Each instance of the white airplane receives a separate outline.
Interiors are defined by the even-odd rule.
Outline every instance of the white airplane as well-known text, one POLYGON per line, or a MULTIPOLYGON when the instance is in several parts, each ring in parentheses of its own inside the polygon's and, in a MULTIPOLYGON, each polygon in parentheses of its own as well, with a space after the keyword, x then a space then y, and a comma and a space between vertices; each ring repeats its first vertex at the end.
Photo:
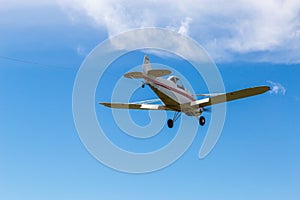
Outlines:
POLYGON ((161 77, 171 74, 171 70, 159 69, 152 69, 151 64, 147 55, 146 54, 142 67, 144 72, 130 72, 123 75, 127 78, 131 78, 144 79, 144 83, 142 85, 143 89, 146 84, 155 92, 159 99, 155 100, 148 100, 137 103, 114 103, 100 102, 98 103, 111 108, 124 109, 155 110, 167 110, 175 112, 173 119, 168 119, 167 124, 169 128, 173 127, 174 123, 179 117, 181 113, 185 113, 186 115, 191 116, 199 117, 199 123, 202 127, 205 123, 205 117, 200 115, 205 111, 207 107, 216 104, 226 102, 238 99, 256 95, 264 93, 270 90, 270 86, 261 86, 249 88, 244 89, 227 93, 219 94, 198 94, 194 95, 184 87, 182 83, 178 77, 174 76, 170 76, 166 79, 161 77), (159 101, 163 102, 163 105, 153 104, 150 104, 159 101), (207 96, 199 100, 196 99, 197 96, 207 96))

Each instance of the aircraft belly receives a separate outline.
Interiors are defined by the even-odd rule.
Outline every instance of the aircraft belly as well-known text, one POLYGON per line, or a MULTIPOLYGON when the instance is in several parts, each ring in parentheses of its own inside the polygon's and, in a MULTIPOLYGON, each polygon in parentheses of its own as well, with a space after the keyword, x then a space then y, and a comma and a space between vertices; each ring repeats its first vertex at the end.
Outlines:
POLYGON ((181 111, 179 110, 181 110, 180 105, 178 102, 173 99, 157 88, 152 85, 149 85, 150 87, 162 101, 165 105, 175 110, 181 111))
POLYGON ((160 87, 159 85, 158 90, 160 91, 169 97, 175 100, 180 104, 184 104, 190 102, 190 100, 186 97, 180 94, 177 94, 177 93, 163 87, 160 87))
MULTIPOLYGON (((190 100, 183 96, 160 86, 154 85, 156 86, 150 85, 149 85, 150 87, 162 101, 166 106, 172 108, 172 109, 184 112, 187 111, 187 113, 194 113, 194 108, 192 112, 191 107, 186 108, 185 109, 183 104, 190 102, 190 100)), ((192 114, 187 114, 190 115, 192 114)))

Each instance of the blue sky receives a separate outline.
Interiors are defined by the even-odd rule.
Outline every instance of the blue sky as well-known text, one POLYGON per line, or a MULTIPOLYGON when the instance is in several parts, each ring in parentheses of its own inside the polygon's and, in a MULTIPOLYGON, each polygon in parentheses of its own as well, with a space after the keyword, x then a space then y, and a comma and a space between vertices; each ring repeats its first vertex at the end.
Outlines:
MULTIPOLYGON (((138 3, 132 1, 126 2, 90 1, 73 1, 49 2, 30 1, 22 3, 15 1, 3 4, 0 9, 0 121, 0 199, 117 199, 121 198, 134 199, 298 199, 300 184, 300 144, 299 111, 300 107, 299 76, 300 72, 299 63, 299 3, 295 1, 278 2, 269 0, 264 2, 250 1, 239 1, 229 4, 222 1, 217 4, 204 1, 196 5, 191 1, 178 2, 164 1, 155 4, 151 0, 138 3), (72 91, 77 72, 86 55, 97 45, 108 37, 130 29, 149 26, 168 28, 191 37, 204 46, 215 61, 220 71, 227 91, 258 85, 269 85, 273 87, 273 92, 250 98, 228 103, 225 125, 221 136, 215 148, 205 159, 199 160, 198 153, 208 126, 199 129, 195 139, 190 147, 181 158, 167 168, 152 173, 136 175, 119 172, 105 166, 92 157, 81 142, 74 124, 72 112, 72 91), (7 57, 31 62, 14 61, 7 57)), ((141 141, 128 137, 120 131, 112 120, 110 109, 99 106, 96 110, 101 123, 113 130, 110 139, 122 147, 134 151, 152 150, 163 145, 175 136, 176 128, 171 130, 166 127, 156 137, 141 141)), ((151 61, 172 65, 184 75, 190 72, 179 59, 149 54, 151 61)), ((120 69, 112 66, 111 71, 104 76, 102 81, 113 84, 124 72, 124 68, 120 69)), ((141 64, 143 52, 133 52, 123 64, 127 66, 141 64)), ((138 124, 145 125, 150 120, 146 112, 133 112, 132 117, 138 124)), ((197 93, 206 92, 203 80, 192 77, 190 81, 197 93)), ((155 97, 148 88, 138 91, 133 98, 142 100, 155 97)), ((97 90, 95 102, 109 99, 109 90, 102 91, 97 90)), ((141 84, 136 80, 128 80, 135 84, 141 84)), ((209 114, 205 114, 209 122, 209 114)))

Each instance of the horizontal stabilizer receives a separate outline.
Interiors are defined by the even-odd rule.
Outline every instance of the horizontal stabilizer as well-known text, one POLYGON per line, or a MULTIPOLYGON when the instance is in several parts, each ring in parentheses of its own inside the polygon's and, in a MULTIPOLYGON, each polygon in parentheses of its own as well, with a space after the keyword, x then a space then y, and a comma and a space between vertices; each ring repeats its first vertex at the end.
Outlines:
POLYGON ((164 70, 160 69, 155 69, 151 70, 148 70, 148 73, 146 74, 157 77, 165 76, 171 74, 171 71, 170 70, 166 70, 162 69, 164 70))
POLYGON ((173 110, 167 107, 162 105, 150 104, 137 104, 131 103, 127 104, 123 103, 110 103, 100 102, 98 103, 107 107, 113 108, 124 109, 130 109, 147 110, 173 110))
MULTIPOLYGON (((156 77, 160 77, 165 76, 171 74, 171 71, 169 70, 155 69, 153 70, 149 70, 147 71, 147 75, 153 76, 156 77)), ((129 78, 135 78, 139 79, 140 78, 144 78, 144 73, 140 72, 131 72, 124 74, 124 77, 129 78)))
POLYGON ((124 74, 124 77, 133 79, 131 78, 138 78, 136 79, 141 78, 143 78, 143 73, 141 72, 131 72, 124 74))

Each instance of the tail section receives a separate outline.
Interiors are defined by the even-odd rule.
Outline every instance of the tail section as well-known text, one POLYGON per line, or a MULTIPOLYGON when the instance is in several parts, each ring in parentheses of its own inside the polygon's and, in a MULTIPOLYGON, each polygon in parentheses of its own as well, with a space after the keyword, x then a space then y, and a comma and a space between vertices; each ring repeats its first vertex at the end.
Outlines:
POLYGON ((143 66, 142 64, 143 72, 146 74, 148 74, 148 71, 152 70, 152 67, 149 59, 147 55, 145 55, 144 57, 143 66))
POLYGON ((127 78, 134 78, 143 79, 145 75, 154 77, 158 77, 165 76, 171 74, 171 72, 170 70, 160 69, 152 69, 152 66, 149 59, 147 55, 144 56, 144 61, 142 66, 143 72, 129 72, 123 75, 127 78))

